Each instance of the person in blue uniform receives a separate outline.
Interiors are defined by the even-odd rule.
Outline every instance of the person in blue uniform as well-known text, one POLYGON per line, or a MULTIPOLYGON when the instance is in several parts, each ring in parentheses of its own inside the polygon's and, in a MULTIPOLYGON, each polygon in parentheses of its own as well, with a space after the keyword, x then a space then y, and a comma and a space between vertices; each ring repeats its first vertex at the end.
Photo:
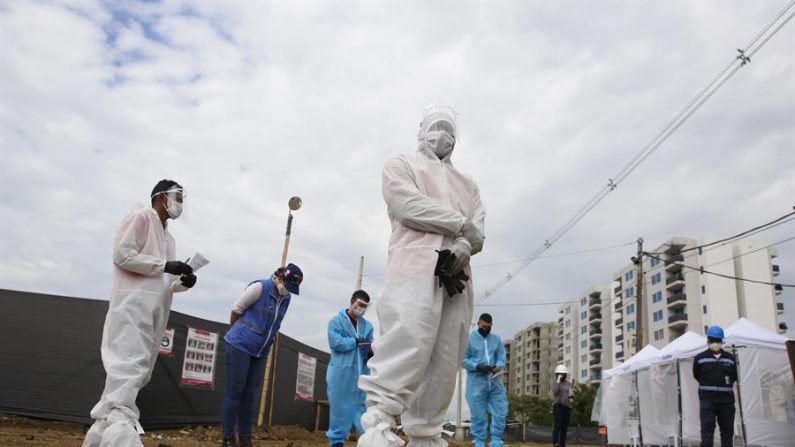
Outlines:
POLYGON ((328 323, 328 340, 331 353, 331 357, 326 376, 328 397, 330 406, 330 416, 329 429, 326 433, 330 447, 342 447, 348 433, 354 426, 359 434, 364 431, 359 420, 365 411, 365 394, 358 386, 359 376, 368 374, 367 361, 372 355, 371 344, 373 340, 373 325, 363 317, 370 303, 370 296, 363 290, 357 290, 352 295, 349 306, 340 310, 328 323))
POLYGON ((504 346, 499 336, 491 333, 492 323, 491 314, 485 313, 479 317, 476 330, 471 333, 463 361, 462 366, 467 372, 466 397, 471 413, 471 422, 470 433, 473 440, 474 447, 484 447, 488 429, 487 411, 491 416, 490 439, 489 447, 503 447, 502 436, 505 428, 508 409, 508 403, 501 372, 505 367, 506 358, 504 346))
POLYGON ((701 447, 713 447, 716 420, 720 431, 721 447, 729 447, 733 445, 735 406, 734 391, 733 386, 737 379, 736 358, 721 348, 723 343, 724 335, 723 329, 718 326, 710 326, 707 331, 708 349, 694 357, 693 374, 699 385, 700 414, 701 430, 701 447))

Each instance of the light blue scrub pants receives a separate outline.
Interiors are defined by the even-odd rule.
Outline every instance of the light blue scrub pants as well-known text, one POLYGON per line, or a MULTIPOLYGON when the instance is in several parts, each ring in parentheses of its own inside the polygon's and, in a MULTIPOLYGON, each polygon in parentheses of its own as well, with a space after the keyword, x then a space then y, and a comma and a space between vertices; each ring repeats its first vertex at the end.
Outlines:
POLYGON ((470 434, 474 441, 474 446, 482 446, 487 436, 487 411, 491 416, 491 426, 490 428, 491 438, 490 447, 502 447, 503 443, 501 438, 506 426, 506 420, 508 409, 508 403, 505 388, 498 385, 492 385, 487 388, 472 392, 467 396, 467 400, 471 414, 471 419, 470 434))

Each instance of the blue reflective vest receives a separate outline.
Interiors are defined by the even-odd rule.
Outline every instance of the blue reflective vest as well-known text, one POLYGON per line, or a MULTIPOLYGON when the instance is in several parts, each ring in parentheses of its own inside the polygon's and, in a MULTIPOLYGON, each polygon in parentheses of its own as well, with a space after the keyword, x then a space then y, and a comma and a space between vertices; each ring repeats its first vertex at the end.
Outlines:
POLYGON ((254 357, 265 357, 279 330, 281 323, 289 306, 291 295, 278 296, 274 292, 273 282, 271 278, 254 281, 262 283, 262 292, 260 298, 245 311, 225 335, 224 340, 234 347, 254 357))

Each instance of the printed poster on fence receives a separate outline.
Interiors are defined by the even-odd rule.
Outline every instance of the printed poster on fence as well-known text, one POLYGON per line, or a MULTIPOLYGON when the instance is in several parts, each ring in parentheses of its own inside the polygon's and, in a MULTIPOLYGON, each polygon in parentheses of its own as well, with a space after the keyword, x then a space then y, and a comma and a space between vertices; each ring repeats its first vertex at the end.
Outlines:
POLYGON ((298 363, 296 383, 296 389, 295 398, 304 400, 314 401, 314 387, 317 359, 299 352, 298 355, 298 363))
POLYGON ((159 355, 165 357, 170 357, 172 354, 172 349, 173 347, 175 330, 172 328, 168 328, 165 332, 162 339, 159 351, 159 355))
POLYGON ((216 350, 218 334, 199 329, 189 327, 188 332, 181 381, 181 385, 186 385, 213 388, 213 384, 215 366, 216 350))

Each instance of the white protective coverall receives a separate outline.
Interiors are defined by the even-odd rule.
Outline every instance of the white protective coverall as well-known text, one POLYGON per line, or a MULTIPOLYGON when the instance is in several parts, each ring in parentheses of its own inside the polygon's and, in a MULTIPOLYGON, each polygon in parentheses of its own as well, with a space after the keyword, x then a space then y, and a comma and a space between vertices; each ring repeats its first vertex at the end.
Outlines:
MULTIPOLYGON (((360 377, 359 385, 366 393, 367 413, 361 418, 365 432, 357 443, 361 447, 398 447, 404 443, 388 430, 396 415, 402 415, 401 420, 411 447, 434 447, 448 445, 441 437, 444 417, 453 393, 458 369, 467 346, 473 303, 473 286, 470 278, 463 293, 449 297, 434 275, 439 250, 447 248, 461 235, 462 228, 469 219, 483 236, 485 213, 476 183, 452 165, 449 152, 442 160, 434 154, 426 137, 430 127, 438 120, 446 120, 455 126, 454 112, 431 108, 421 123, 418 138, 418 151, 412 156, 397 156, 387 161, 383 170, 382 189, 392 227, 384 290, 377 308, 380 325, 380 337, 373 344, 374 357, 368 362, 372 375, 360 377)), ((471 277, 471 270, 467 264, 464 271, 471 277)))
POLYGON ((175 242, 153 208, 137 208, 124 218, 116 234, 113 252, 114 273, 108 312, 106 316, 101 347, 102 360, 107 375, 104 389, 100 400, 91 411, 91 416, 95 421, 85 438, 83 447, 117 447, 142 446, 139 433, 144 433, 138 422, 140 414, 135 402, 138 392, 150 379, 168 319, 173 293, 188 290, 180 283, 179 276, 163 273, 166 261, 175 260, 175 242))

